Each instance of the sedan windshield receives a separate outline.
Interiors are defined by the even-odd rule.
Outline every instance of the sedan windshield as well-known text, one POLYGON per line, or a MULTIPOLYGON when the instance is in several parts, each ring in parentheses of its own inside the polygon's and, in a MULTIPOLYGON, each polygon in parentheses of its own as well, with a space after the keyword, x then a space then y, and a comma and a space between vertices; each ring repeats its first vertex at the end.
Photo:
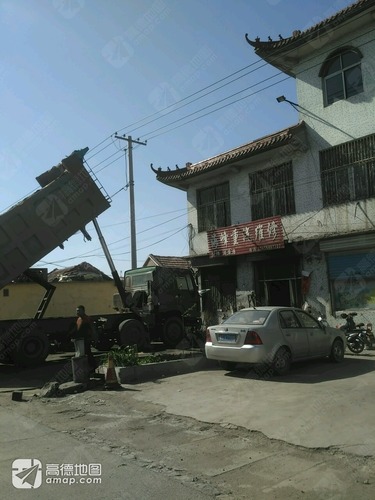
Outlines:
POLYGON ((269 310, 240 310, 231 316, 222 323, 225 324, 242 324, 247 325, 258 324, 264 324, 264 323, 270 312, 269 310))

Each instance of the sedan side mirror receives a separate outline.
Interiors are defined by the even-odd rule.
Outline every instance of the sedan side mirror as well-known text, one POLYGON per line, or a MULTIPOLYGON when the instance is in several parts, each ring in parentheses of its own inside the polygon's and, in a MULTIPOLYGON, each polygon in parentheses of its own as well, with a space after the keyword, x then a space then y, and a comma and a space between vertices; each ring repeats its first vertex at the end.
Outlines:
POLYGON ((325 329, 328 325, 328 324, 327 320, 320 316, 318 317, 318 321, 322 329, 325 329))

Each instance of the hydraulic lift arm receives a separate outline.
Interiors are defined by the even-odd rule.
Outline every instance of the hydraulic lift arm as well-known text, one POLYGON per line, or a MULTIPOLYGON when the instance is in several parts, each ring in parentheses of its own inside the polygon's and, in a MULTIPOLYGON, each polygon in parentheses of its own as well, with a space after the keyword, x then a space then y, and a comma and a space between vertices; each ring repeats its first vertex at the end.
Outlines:
POLYGON ((127 304, 127 295, 124 288, 113 261, 108 249, 107 245, 100 228, 98 223, 96 219, 94 219, 93 222, 95 228, 100 242, 107 260, 109 266, 111 270, 114 281, 117 288, 123 304, 124 308, 128 307, 127 304))

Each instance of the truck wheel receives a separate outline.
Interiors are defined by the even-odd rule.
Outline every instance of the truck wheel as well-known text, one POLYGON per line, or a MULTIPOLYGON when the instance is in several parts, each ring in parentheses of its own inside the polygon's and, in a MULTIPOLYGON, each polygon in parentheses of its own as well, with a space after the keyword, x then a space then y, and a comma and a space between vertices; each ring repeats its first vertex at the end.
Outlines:
POLYGON ((10 356, 13 362, 18 365, 28 367, 39 365, 45 361, 49 353, 49 339, 42 331, 33 331, 31 332, 22 334, 18 340, 16 345, 10 354, 10 356))
POLYGON ((163 341, 166 346, 170 348, 176 348, 185 337, 185 330, 183 322, 180 318, 176 317, 171 317, 165 320, 163 331, 163 341))
POLYGON ((119 340, 121 346, 126 346, 137 345, 137 349, 140 350, 148 343, 148 336, 144 326, 141 322, 135 319, 128 319, 119 324, 119 340))
POLYGON ((0 363, 7 363, 11 361, 9 354, 6 353, 6 349, 5 347, 0 345, 0 363))
POLYGON ((93 343, 93 345, 97 350, 102 351, 107 351, 111 349, 115 343, 112 339, 107 339, 103 338, 105 339, 100 339, 93 343))

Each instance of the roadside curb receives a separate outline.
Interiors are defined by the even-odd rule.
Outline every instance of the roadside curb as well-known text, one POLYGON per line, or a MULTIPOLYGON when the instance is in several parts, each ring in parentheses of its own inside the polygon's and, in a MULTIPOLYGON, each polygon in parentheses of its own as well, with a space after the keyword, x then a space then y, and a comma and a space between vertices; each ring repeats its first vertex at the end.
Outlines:
MULTIPOLYGON (((209 360, 202 356, 192 356, 194 357, 185 358, 169 361, 124 367, 116 367, 116 374, 118 379, 121 384, 138 383, 177 375, 211 369, 212 369, 218 365, 215 361, 209 360)), ((97 371, 106 375, 107 366, 100 366, 97 371)))

